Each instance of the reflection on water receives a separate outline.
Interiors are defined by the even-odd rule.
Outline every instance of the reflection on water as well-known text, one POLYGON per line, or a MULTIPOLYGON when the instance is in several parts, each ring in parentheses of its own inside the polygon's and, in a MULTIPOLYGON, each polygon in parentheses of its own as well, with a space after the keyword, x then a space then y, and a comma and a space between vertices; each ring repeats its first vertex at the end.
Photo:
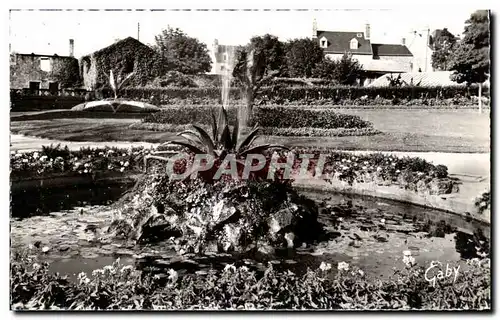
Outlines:
POLYGON ((48 190, 30 196, 29 202, 18 196, 12 198, 12 210, 17 213, 17 217, 26 217, 33 213, 33 207, 41 207, 43 213, 49 211, 51 215, 41 215, 20 219, 11 217, 11 246, 15 249, 26 248, 28 244, 39 243, 39 247, 48 246, 51 251, 41 256, 52 262, 51 270, 72 276, 82 271, 88 272, 112 263, 119 256, 124 264, 133 264, 147 272, 162 273, 171 268, 178 270, 182 273, 203 272, 210 268, 223 268, 225 264, 245 265, 257 271, 263 271, 270 262, 277 269, 287 268, 300 275, 309 268, 316 269, 323 262, 331 263, 334 269, 338 262, 344 261, 360 267, 368 275, 383 277, 393 275, 393 270, 403 268, 402 251, 410 250, 417 263, 426 266, 434 259, 444 263, 458 264, 463 259, 476 257, 489 253, 489 226, 475 221, 468 221, 457 215, 393 201, 335 194, 304 193, 317 201, 321 209, 319 217, 326 233, 325 237, 316 243, 296 249, 278 249, 271 257, 252 252, 237 255, 219 254, 208 256, 197 256, 193 254, 178 256, 173 249, 173 244, 166 242, 143 245, 106 238, 106 229, 112 220, 114 212, 109 206, 93 206, 89 204, 102 204, 116 199, 126 190, 127 186, 108 186, 97 188, 48 190))
POLYGON ((72 186, 61 188, 33 188, 29 190, 23 190, 11 193, 11 216, 21 218, 37 215, 42 215, 88 205, 103 205, 110 204, 120 198, 122 194, 132 186, 132 182, 125 184, 116 184, 112 185, 106 184, 98 184, 83 186, 72 186))

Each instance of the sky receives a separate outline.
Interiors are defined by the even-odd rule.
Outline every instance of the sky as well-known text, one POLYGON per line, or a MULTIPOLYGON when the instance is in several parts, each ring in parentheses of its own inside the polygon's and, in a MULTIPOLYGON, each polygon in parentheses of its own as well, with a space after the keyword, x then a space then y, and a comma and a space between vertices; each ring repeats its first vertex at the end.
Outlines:
POLYGON ((410 43, 414 35, 413 31, 423 31, 428 28, 432 30, 447 27, 453 34, 461 34, 466 20, 475 9, 470 7, 448 7, 444 15, 442 10, 429 10, 428 6, 415 7, 386 10, 377 9, 369 10, 359 10, 255 11, 104 11, 26 11, 10 11, 10 52, 69 55, 69 39, 74 39, 75 56, 80 57, 105 47, 120 39, 130 36, 137 38, 137 28, 140 23, 139 41, 153 45, 155 36, 168 26, 180 29, 204 42, 210 50, 216 37, 220 44, 236 45, 246 44, 252 36, 269 33, 277 36, 282 40, 312 36, 313 19, 316 19, 319 30, 337 31, 355 31, 364 32, 366 23, 370 23, 372 42, 385 43, 400 43, 402 38, 406 38, 406 44, 410 43))

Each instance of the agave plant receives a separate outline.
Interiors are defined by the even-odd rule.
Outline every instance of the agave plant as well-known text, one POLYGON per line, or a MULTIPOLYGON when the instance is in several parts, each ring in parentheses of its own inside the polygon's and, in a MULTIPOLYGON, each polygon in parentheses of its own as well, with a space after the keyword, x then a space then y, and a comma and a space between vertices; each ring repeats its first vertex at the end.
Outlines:
MULTIPOLYGON (((212 114, 212 129, 211 136, 202 128, 196 125, 192 125, 193 129, 184 131, 177 135, 183 137, 186 141, 170 141, 161 145, 171 144, 185 147, 195 154, 207 154, 214 157, 215 161, 224 159, 229 154, 235 154, 238 163, 243 164, 241 159, 249 154, 261 154, 272 148, 277 149, 288 149, 283 145, 267 144, 253 145, 260 128, 256 124, 247 136, 241 136, 238 123, 239 122, 237 118, 233 130, 231 131, 226 110, 221 106, 218 122, 213 112, 212 114)), ((148 159, 156 159, 166 161, 170 159, 157 154, 173 153, 170 151, 159 151, 150 155, 145 158, 145 169, 148 159)))
POLYGON ((134 75, 134 72, 132 72, 127 75, 126 75, 124 79, 120 79, 120 77, 115 78, 113 71, 114 70, 110 70, 109 81, 110 86, 113 91, 114 95, 114 99, 118 99, 118 94, 121 89, 126 82, 134 75))

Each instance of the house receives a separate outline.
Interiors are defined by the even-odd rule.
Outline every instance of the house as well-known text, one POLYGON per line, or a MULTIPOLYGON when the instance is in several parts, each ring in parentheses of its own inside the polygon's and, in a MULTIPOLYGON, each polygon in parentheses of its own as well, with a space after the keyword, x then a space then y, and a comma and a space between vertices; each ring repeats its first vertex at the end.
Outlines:
POLYGON ((63 88, 74 88, 79 86, 80 82, 79 68, 77 59, 73 57, 73 49, 74 42, 70 38, 70 52, 69 56, 60 56, 56 54, 53 55, 12 53, 10 56, 10 89, 29 89, 36 91, 43 89, 47 89, 53 92, 56 92, 63 88))
POLYGON ((370 36, 370 25, 367 23, 365 32, 358 31, 354 32, 332 31, 324 31, 318 30, 314 22, 313 29, 313 38, 317 39, 319 45, 323 50, 326 58, 334 60, 340 59, 346 53, 350 53, 354 59, 358 60, 364 71, 363 79, 360 79, 360 83, 366 84, 379 77, 384 74, 391 73, 411 72, 413 65, 413 55, 406 46, 403 39, 402 44, 392 44, 372 43, 370 36))
POLYGON ((213 44, 212 59, 213 61, 211 73, 221 75, 227 74, 233 70, 236 58, 235 56, 238 46, 224 45, 219 44, 217 39, 215 39, 213 44))
POLYGON ((118 41, 111 45, 90 54, 82 57, 80 61, 80 70, 83 80, 84 87, 88 90, 93 90, 108 85, 110 70, 113 70, 115 77, 123 77, 128 74, 133 72, 134 76, 130 78, 128 84, 139 86, 143 86, 156 77, 164 74, 169 66, 160 54, 150 47, 136 39, 131 37, 126 38, 118 41))

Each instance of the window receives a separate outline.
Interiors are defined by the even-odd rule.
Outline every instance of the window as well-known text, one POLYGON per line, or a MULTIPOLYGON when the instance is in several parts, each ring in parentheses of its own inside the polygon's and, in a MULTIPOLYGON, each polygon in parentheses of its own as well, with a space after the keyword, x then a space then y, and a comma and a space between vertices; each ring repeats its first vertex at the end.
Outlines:
POLYGON ((328 40, 324 37, 323 36, 320 40, 320 47, 323 48, 327 48, 328 46, 328 40))
POLYGON ((224 71, 225 69, 224 65, 223 67, 222 65, 220 68, 221 71, 224 71))
POLYGON ((352 39, 350 42, 350 49, 358 49, 358 41, 356 39, 352 39))
POLYGON ((56 93, 59 89, 59 83, 57 82, 49 82, 49 91, 52 93, 56 93))
POLYGON ((51 71, 51 66, 50 59, 45 57, 42 57, 40 60, 40 68, 42 71, 49 72, 51 71))
POLYGON ((227 53, 224 53, 223 57, 223 61, 227 61, 227 53))
POLYGON ((357 37, 361 38, 362 36, 363 38, 363 34, 361 33, 357 33, 357 37))
POLYGON ((39 90, 40 88, 40 82, 38 81, 30 81, 29 84, 29 89, 32 90, 39 90))

